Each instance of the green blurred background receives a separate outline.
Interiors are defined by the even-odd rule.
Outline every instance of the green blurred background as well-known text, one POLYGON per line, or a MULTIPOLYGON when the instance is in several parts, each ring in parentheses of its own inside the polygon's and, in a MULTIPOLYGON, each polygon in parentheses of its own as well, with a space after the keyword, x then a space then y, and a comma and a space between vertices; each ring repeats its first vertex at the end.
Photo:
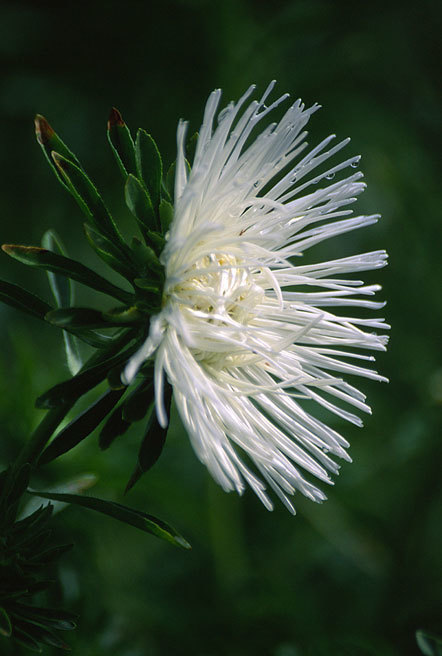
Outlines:
MULTIPOLYGON (((194 545, 189 553, 83 510, 70 508, 55 517, 57 536, 76 542, 75 550, 65 557, 55 601, 80 612, 79 630, 68 638, 77 656, 322 656, 406 656, 418 653, 413 633, 421 627, 442 635, 442 499, 441 223, 438 199, 440 144, 437 40, 441 29, 441 4, 425 0, 418 3, 325 1, 169 0, 162 2, 3 2, 0 11, 1 241, 38 244, 45 229, 56 228, 72 255, 99 269, 101 265, 84 247, 81 217, 73 201, 56 182, 33 138, 33 114, 43 112, 80 158, 127 231, 131 229, 121 202, 120 179, 105 139, 105 123, 110 106, 118 106, 130 127, 144 127, 154 135, 167 162, 174 160, 176 123, 183 116, 197 130, 209 90, 222 86, 225 101, 238 97, 252 81, 262 88, 275 77, 279 90, 325 106, 310 122, 311 144, 331 133, 353 137, 346 156, 361 153, 368 189, 358 203, 360 213, 382 212, 380 224, 309 251, 309 257, 321 259, 386 247, 390 255, 390 268, 366 279, 383 283, 387 320, 392 324, 390 351, 378 358, 379 369, 392 380, 388 386, 362 381, 374 411, 362 431, 330 419, 349 438, 354 465, 344 465, 326 504, 318 506, 298 498, 296 519, 279 507, 269 514, 249 492, 241 499, 218 490, 197 461, 175 414, 163 456, 124 501, 173 523, 194 545)), ((67 376, 59 331, 1 306, 0 465, 10 461, 42 415, 32 407, 35 396, 67 376)), ((48 488, 90 472, 99 477, 93 493, 119 500, 134 463, 142 426, 101 454, 95 436, 39 473, 34 484, 48 488)), ((49 298, 44 272, 36 273, 2 255, 0 275, 49 298)), ((78 290, 81 303, 91 299, 84 290, 78 290)), ((12 654, 6 642, 0 644, 1 653, 12 654)))

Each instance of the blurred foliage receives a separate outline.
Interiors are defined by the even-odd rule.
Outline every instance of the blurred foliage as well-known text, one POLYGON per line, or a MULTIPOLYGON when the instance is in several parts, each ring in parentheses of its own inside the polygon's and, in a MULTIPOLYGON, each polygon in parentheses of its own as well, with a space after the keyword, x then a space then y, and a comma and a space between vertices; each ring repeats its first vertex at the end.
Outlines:
MULTIPOLYGON (((262 0, 185 0, 67 3, 4 1, 0 10, 0 114, 2 122, 1 176, 2 242, 38 244, 48 227, 59 232, 71 255, 100 270, 99 260, 83 248, 82 217, 76 205, 53 178, 33 137, 33 114, 43 112, 77 152, 113 208, 126 235, 132 230, 110 148, 104 148, 106 120, 111 105, 119 107, 130 125, 140 125, 155 137, 167 165, 174 157, 177 118, 190 118, 192 129, 198 129, 207 92, 220 85, 226 101, 237 96, 253 81, 261 87, 277 77, 280 90, 301 96, 308 105, 318 100, 325 108, 310 121, 311 144, 331 133, 353 136, 348 155, 362 153, 368 189, 358 202, 360 212, 382 212, 379 225, 312 249, 312 258, 330 258, 386 246, 391 258, 390 268, 367 279, 382 282, 388 303, 385 314, 392 325, 390 350, 379 358, 379 369, 391 379, 389 387, 363 382, 374 412, 362 430, 339 425, 352 444, 353 465, 344 465, 336 488, 328 490, 329 501, 321 507, 299 499, 297 519, 279 508, 268 514, 250 493, 241 499, 218 490, 196 459, 175 413, 161 460, 128 495, 125 502, 176 523, 193 545, 192 552, 177 550, 107 518, 72 507, 54 516, 58 542, 75 542, 75 549, 63 557, 61 581, 53 592, 53 602, 80 614, 79 629, 70 640, 75 654, 130 656, 249 656, 405 656, 417 654, 416 629, 441 636, 442 568, 441 404, 442 400, 440 223, 438 195, 440 163, 438 48, 442 14, 440 4, 427 0, 417 4, 312 0, 266 2, 262 0)), ((67 377, 59 331, 1 305, 0 378, 2 382, 0 465, 10 462, 43 414, 32 403, 43 391, 67 377)), ((35 487, 49 489, 88 472, 99 477, 93 493, 120 501, 141 435, 136 423, 110 452, 100 453, 94 437, 36 474, 35 487)), ((46 300, 50 298, 45 278, 3 256, 0 260, 0 276, 30 288, 46 300)), ((78 285, 78 298, 87 305, 91 297, 78 285)))

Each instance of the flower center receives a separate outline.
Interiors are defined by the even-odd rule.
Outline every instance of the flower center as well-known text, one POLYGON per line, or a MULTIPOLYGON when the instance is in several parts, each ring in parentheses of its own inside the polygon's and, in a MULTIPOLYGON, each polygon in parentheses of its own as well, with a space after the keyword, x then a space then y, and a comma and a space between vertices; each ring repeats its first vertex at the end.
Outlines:
POLYGON ((166 300, 175 316, 175 312, 179 312, 179 321, 174 321, 175 327, 179 324, 181 334, 198 360, 220 365, 227 364, 226 358, 228 354, 230 359, 234 353, 244 352, 244 348, 240 345, 245 343, 247 327, 257 314, 259 306, 262 302, 265 294, 264 289, 257 281, 260 272, 245 265, 235 256, 222 253, 212 253, 196 261, 181 277, 180 281, 168 292, 166 300))

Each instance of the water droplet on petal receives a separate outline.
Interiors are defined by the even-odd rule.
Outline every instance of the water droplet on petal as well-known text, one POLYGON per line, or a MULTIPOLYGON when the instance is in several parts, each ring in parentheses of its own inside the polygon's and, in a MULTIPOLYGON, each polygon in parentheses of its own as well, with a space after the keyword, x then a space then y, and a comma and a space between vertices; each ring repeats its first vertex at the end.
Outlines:
POLYGON ((335 177, 335 173, 333 173, 335 172, 331 173, 325 176, 325 177, 327 180, 331 180, 335 177))

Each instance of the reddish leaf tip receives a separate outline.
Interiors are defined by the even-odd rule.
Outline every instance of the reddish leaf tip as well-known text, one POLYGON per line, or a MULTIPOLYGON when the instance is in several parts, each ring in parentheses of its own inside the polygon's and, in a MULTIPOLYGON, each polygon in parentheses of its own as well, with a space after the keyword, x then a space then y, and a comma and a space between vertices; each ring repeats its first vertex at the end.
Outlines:
POLYGON ((39 114, 37 114, 34 121, 35 123, 35 130, 37 139, 40 144, 44 146, 51 140, 55 132, 45 117, 39 114))
POLYGON ((4 252, 8 254, 12 254, 18 251, 30 253, 41 253, 46 251, 46 249, 39 247, 33 246, 29 246, 10 244, 3 244, 1 247, 4 252))
POLYGON ((112 107, 109 116, 107 126, 108 130, 111 130, 114 126, 124 127, 125 124, 121 114, 115 107, 112 107))

